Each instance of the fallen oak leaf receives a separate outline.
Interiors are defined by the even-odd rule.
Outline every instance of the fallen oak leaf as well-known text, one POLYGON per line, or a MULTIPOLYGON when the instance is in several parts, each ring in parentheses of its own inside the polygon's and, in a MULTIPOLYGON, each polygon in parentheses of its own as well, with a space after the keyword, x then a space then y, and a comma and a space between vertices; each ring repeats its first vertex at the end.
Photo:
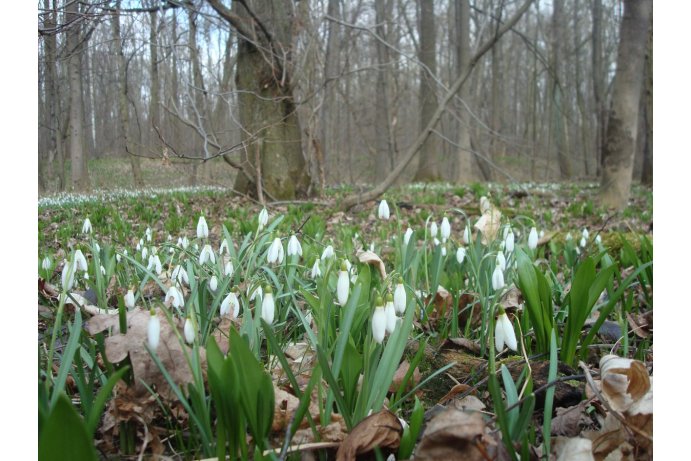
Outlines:
POLYGON ((429 422, 416 449, 414 457, 416 461, 451 460, 485 461, 489 453, 491 448, 498 448, 496 442, 485 436, 486 425, 480 412, 468 413, 451 408, 437 414, 429 422))
POLYGON ((373 252, 368 250, 369 251, 359 251, 356 255, 361 263, 366 263, 375 266, 379 271, 382 280, 386 280, 386 271, 384 263, 378 255, 373 252))
POLYGON ((601 388, 603 394, 607 399, 612 407, 617 411, 626 411, 646 394, 650 388, 650 384, 649 375, 647 369, 643 363, 639 361, 608 354, 602 357, 600 361, 601 388))
POLYGON ((382 410, 369 416, 356 425, 340 446, 336 457, 336 461, 355 461, 357 455, 372 451, 376 447, 396 450, 399 446, 403 429, 400 421, 393 413, 388 410, 382 410))

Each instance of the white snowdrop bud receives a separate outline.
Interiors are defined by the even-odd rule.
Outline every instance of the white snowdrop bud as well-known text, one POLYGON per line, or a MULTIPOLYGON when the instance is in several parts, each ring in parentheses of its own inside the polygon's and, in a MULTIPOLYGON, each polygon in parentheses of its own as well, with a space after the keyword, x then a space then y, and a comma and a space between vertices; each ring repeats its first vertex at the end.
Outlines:
POLYGON ((134 308, 135 304, 135 297, 132 289, 130 288, 124 297, 124 303, 127 308, 130 309, 134 308))
POLYGON ((440 227, 441 232, 442 242, 446 242, 450 236, 451 232, 451 227, 448 218, 444 215, 441 225, 441 229, 440 227))
POLYGON ((430 236, 436 239, 436 238, 438 231, 438 227, 436 222, 434 221, 432 221, 430 225, 430 236))
POLYGON ((209 232, 208 226, 204 216, 200 216, 197 226, 197 237, 201 239, 202 238, 208 238, 209 232))
POLYGON ((234 272, 234 267, 232 261, 227 261, 224 267, 224 275, 227 277, 232 277, 232 276, 234 272))
POLYGON ((466 226, 463 235, 463 241, 466 245, 470 244, 471 240, 471 234, 470 227, 468 226, 466 226))
POLYGON ((391 335, 395 330, 397 319, 396 312, 392 296, 389 293, 387 296, 387 301, 385 306, 386 322, 386 332, 391 335))
POLYGON ((260 230, 264 228, 268 223, 269 216, 267 211, 264 207, 260 212, 258 216, 258 229, 260 230))
POLYGON ((495 269, 492 276, 492 286, 495 291, 501 290, 503 288, 505 284, 504 280, 503 273, 499 265, 496 265, 495 269))
POLYGON ((317 258, 316 257, 314 263, 310 272, 310 278, 315 279, 320 276, 321 276, 321 272, 319 264, 319 259, 317 258))
POLYGON ((217 275, 212 275, 209 282, 209 288, 210 288, 212 292, 215 292, 217 290, 218 286, 218 280, 216 276, 217 275))
POLYGON ((459 264, 462 264, 466 256, 466 249, 463 247, 459 247, 457 250, 456 254, 456 258, 459 264))
POLYGON ((406 299, 406 293, 402 278, 400 278, 395 288, 393 298, 394 306, 397 313, 401 314, 405 311, 407 302, 406 299))
POLYGON ((195 336, 195 332, 193 324, 190 318, 188 318, 190 317, 186 318, 183 331, 184 331, 184 335, 185 339, 188 344, 192 344, 194 342, 195 336))
POLYGON ((84 234, 88 234, 92 232, 92 226, 89 218, 88 217, 83 221, 82 232, 84 234))
POLYGON ((505 247, 504 247, 507 253, 508 254, 509 254, 514 251, 515 241, 515 236, 513 232, 509 231, 505 239, 505 247))
POLYGON ((275 304, 271 287, 267 284, 265 291, 262 302, 261 311, 261 316, 269 325, 273 324, 275 312, 275 304))
POLYGON ((299 241, 296 236, 296 235, 293 234, 289 240, 288 245, 287 252, 288 256, 297 255, 301 257, 303 253, 301 245, 299 241))
POLYGON ((496 264, 500 267, 502 271, 506 271, 506 259, 502 251, 498 251, 496 259, 496 264))
POLYGON ((342 262, 338 277, 337 284, 337 298, 338 302, 341 306, 345 306, 348 299, 349 293, 350 280, 349 279, 347 265, 343 262, 342 262))
POLYGON ((276 237, 273 241, 268 250, 267 255, 267 262, 270 264, 281 264, 283 261, 283 247, 280 238, 276 237))
POLYGON ((496 321, 495 330, 495 343, 496 351, 501 352, 504 348, 504 344, 512 350, 517 351, 517 341, 512 323, 508 318, 503 308, 500 308, 500 313, 496 321))
POLYGON ((382 344, 386 331, 387 321, 387 316, 384 307, 382 298, 378 296, 376 303, 375 311, 372 318, 372 332, 373 338, 377 343, 382 344))
POLYGON ((216 259, 215 261, 215 256, 211 247, 209 244, 205 244, 200 253, 199 260, 199 264, 202 265, 206 263, 206 262, 210 262, 215 265, 216 259))
POLYGON ((538 240, 538 236, 537 231, 535 227, 532 227, 528 237, 528 247, 532 250, 536 249, 537 248, 538 240))
POLYGON ((323 251, 321 258, 323 260, 334 257, 335 254, 332 245, 328 245, 323 251))
POLYGON ((156 351, 159 344, 160 338, 160 321, 153 308, 150 311, 150 318, 148 323, 147 332, 147 339, 149 347, 154 351, 156 351))
POLYGON ((388 204, 386 200, 382 200, 379 204, 378 211, 378 215, 379 219, 388 220, 390 216, 390 212, 388 204))
POLYGON ((404 241, 405 245, 408 245, 411 237, 412 237, 413 233, 413 230, 409 227, 408 227, 404 235, 404 241))

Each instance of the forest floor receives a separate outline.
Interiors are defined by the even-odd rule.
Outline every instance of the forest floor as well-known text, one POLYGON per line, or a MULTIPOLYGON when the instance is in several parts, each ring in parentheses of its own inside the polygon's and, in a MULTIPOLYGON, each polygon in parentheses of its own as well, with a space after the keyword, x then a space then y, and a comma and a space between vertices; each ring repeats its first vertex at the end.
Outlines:
MULTIPOLYGON (((384 459, 392 452, 400 459, 435 459, 458 456, 473 459, 537 459, 547 450, 553 457, 582 454, 584 459, 652 459, 652 190, 635 185, 628 208, 616 215, 596 206, 597 185, 593 183, 409 185, 385 193, 392 219, 381 220, 374 200, 341 212, 339 202, 354 189, 348 186, 331 188, 319 199, 267 205, 270 218, 267 230, 256 227, 261 204, 221 187, 129 189, 127 185, 84 195, 43 196, 38 202, 39 266, 39 383, 39 449, 50 446, 53 427, 66 427, 69 416, 60 410, 58 393, 65 393, 86 423, 87 445, 95 446, 101 458, 135 458, 140 452, 180 459, 209 458, 220 453, 223 406, 216 401, 216 390, 205 369, 179 371, 179 364, 161 359, 175 381, 191 383, 188 391, 169 385, 148 353, 134 350, 131 342, 145 341, 150 307, 174 316, 162 321, 161 340, 172 351, 187 351, 223 369, 223 360, 209 350, 215 337, 222 349, 242 348, 227 331, 236 329, 248 340, 253 356, 233 366, 251 369, 257 362, 256 384, 269 375, 276 396, 269 429, 261 435, 251 409, 242 406, 247 426, 234 448, 255 459, 274 451, 285 459, 314 456, 333 460, 384 459), (393 334, 380 346, 371 340, 369 314, 378 297, 397 285, 392 275, 404 277, 409 301, 416 292, 415 314, 403 313, 399 324, 411 329, 404 339, 393 334), (176 263, 186 267, 193 283, 179 284, 201 334, 190 349, 174 331, 182 326, 167 296, 176 263), (323 295, 337 292, 339 264, 331 264, 322 254, 328 244, 357 269, 349 270, 354 319, 343 314, 321 315, 339 304, 323 295), (85 326, 80 336, 70 333, 83 319, 59 294, 65 260, 74 260, 77 248, 87 256, 89 278, 78 276, 71 305, 82 304, 85 326), (519 352, 490 356, 495 316, 477 313, 473 306, 510 315, 519 338, 519 352), (541 326, 532 313, 531 290, 522 260, 550 287, 547 294, 535 291, 556 329, 555 347, 541 344, 541 326), (128 335, 98 333, 105 309, 123 309, 124 294, 134 286, 138 306, 127 311, 128 335), (274 237, 282 238, 284 247, 292 234, 299 236, 304 254, 295 267, 263 263, 274 237), (273 286, 279 327, 267 332, 253 306, 250 287, 273 286), (243 315, 226 321, 217 312, 232 286, 238 286, 243 315), (125 363, 133 367, 98 408, 96 395, 125 363), (433 244, 428 225, 448 217, 452 237, 440 245, 433 244), (481 241, 474 226, 479 217, 497 212, 503 229, 482 228, 492 239, 481 241), (493 290, 495 257, 507 253, 506 286, 493 290), (199 261, 200 247, 208 242, 219 260, 211 266, 199 261), (574 325, 576 299, 579 295, 589 307, 581 325, 574 325), (159 385, 155 398, 137 386, 143 375, 159 385), (528 248, 529 232, 534 226, 540 235, 537 249, 528 248), (309 273, 315 261, 321 264, 323 281, 312 280, 309 273), (515 233, 516 254, 506 251, 506 232, 515 233), (296 413, 309 418, 286 438, 296 413), (116 337, 128 338, 130 348, 115 354, 116 337), (208 237, 197 237, 200 215, 208 224, 208 237), (408 226, 416 232, 412 246, 401 242, 408 226), (572 339, 583 363, 564 352, 572 339), (151 254, 159 255, 163 268, 157 280, 151 254), (234 248, 225 257, 219 249, 225 239, 234 248), (94 230, 86 236, 81 230, 86 217, 94 230), (476 236, 470 242, 462 238, 467 225, 476 236), (588 294, 589 287, 603 283, 604 291, 588 294), (625 360, 611 366, 611 352, 625 360), (367 403, 352 393, 357 384, 367 403), (489 198, 490 212, 481 205, 481 197, 489 198), (468 252, 465 261, 457 256, 459 247, 468 252), (345 329, 350 342, 338 342, 345 329), (397 357, 396 363, 384 363, 384 357, 397 357), (216 276, 219 290, 208 288, 216 276), (180 247, 184 236, 194 245, 180 247), (40 268, 45 256, 51 268, 40 268), (321 372, 320 384, 310 378, 321 372), (312 324, 313 336, 302 326, 312 324), (595 381, 594 392, 585 381, 595 381)), ((237 402, 253 399, 241 389, 237 402)))

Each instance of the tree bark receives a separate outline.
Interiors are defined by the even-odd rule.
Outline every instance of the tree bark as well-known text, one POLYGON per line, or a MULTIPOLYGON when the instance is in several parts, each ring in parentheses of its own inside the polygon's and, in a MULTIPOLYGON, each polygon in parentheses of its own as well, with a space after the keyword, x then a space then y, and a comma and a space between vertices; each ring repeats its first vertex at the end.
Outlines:
POLYGON ((645 65, 645 78, 643 88, 642 99, 640 107, 642 111, 642 130, 638 134, 638 142, 641 146, 643 161, 641 176, 641 183, 652 187, 653 183, 653 31, 651 26, 650 29, 645 65))
MULTIPOLYGON (((477 176, 473 170, 473 156, 471 144, 470 115, 469 107, 471 107, 470 92, 467 86, 463 86, 459 91, 460 102, 459 109, 457 168, 456 177, 459 183, 469 183, 477 180, 477 176)), ((469 67, 470 57, 470 0, 455 0, 455 23, 457 43, 455 52, 456 75, 463 75, 469 67)))
POLYGON ((551 56, 550 89, 551 96, 550 107, 550 118, 552 126, 551 132, 555 142, 553 144, 557 154, 558 166, 561 179, 567 179, 571 177, 571 163, 568 150, 567 135, 565 124, 565 109, 563 101, 564 97, 562 89, 562 44, 561 35, 564 31, 564 21, 563 0, 553 0, 553 8, 551 34, 551 40, 552 52, 551 56))
MULTIPOLYGON (((135 187, 143 187, 143 182, 139 157, 134 154, 130 141, 129 124, 128 91, 127 71, 123 48, 123 38, 121 34, 120 19, 119 13, 115 13, 112 18, 113 30, 113 42, 116 46, 118 85, 118 104, 119 136, 118 145, 124 148, 126 154, 129 159, 132 172, 133 182, 135 187)), ((116 9, 120 9, 120 0, 116 1, 116 9)))
MULTIPOLYGON (((420 128, 421 132, 428 125, 438 107, 436 95, 436 85, 434 78, 437 74, 436 43, 434 8, 434 2, 426 0, 419 0, 420 17, 419 26, 420 45, 419 50, 419 59, 422 65, 420 69, 420 88, 419 92, 420 108, 420 128)), ((439 143, 436 134, 427 137, 420 150, 420 159, 416 173, 413 181, 438 181, 442 179, 441 170, 441 156, 439 143)))
POLYGON ((70 142, 71 180, 72 188, 77 191, 86 191, 90 189, 90 184, 86 159, 84 151, 84 145, 82 103, 81 56, 82 42, 81 44, 78 3, 69 1, 65 8, 67 23, 75 22, 67 33, 67 47, 69 55, 68 69, 69 79, 70 114, 70 142))
POLYGON ((608 120, 607 129, 603 152, 603 173, 600 189, 600 202, 605 206, 620 210, 626 206, 630 194, 638 119, 639 102, 644 75, 645 55, 640 51, 645 49, 652 16, 652 0, 625 0, 623 17, 620 30, 620 38, 617 61, 617 69, 613 85, 612 104, 608 120))
MULTIPOLYGON (((377 68, 375 104, 375 131, 377 151, 375 161, 375 182, 380 178, 385 177, 392 167, 393 153, 393 148, 389 134, 390 124, 389 118, 390 114, 388 93, 389 57, 389 51, 387 46, 379 40, 376 40, 377 68)), ((389 40, 385 24, 387 20, 386 7, 386 0, 375 0, 375 32, 383 40, 389 40)))
POLYGON ((158 154, 161 152, 161 145, 158 136, 154 127, 161 128, 160 123, 160 79, 159 75, 157 31, 158 27, 158 12, 154 10, 149 13, 150 21, 149 41, 150 53, 150 60, 151 96, 149 108, 149 144, 151 149, 158 154))
MULTIPOLYGON (((321 108, 320 119, 321 128, 322 164, 328 161, 329 156, 331 156, 335 150, 334 145, 333 115, 335 111, 335 93, 334 86, 338 85, 339 65, 340 34, 339 27, 334 21, 327 21, 327 36, 326 53, 324 65, 324 96, 321 108)), ((330 17, 336 18, 340 18, 340 11, 339 0, 328 0, 327 13, 330 17)))
POLYGON ((592 13, 592 76, 595 116, 595 154, 596 176, 601 176, 602 155, 606 117, 606 111, 604 97, 605 76, 603 70, 603 46, 602 42, 603 38, 602 27, 602 0, 593 0, 592 13))

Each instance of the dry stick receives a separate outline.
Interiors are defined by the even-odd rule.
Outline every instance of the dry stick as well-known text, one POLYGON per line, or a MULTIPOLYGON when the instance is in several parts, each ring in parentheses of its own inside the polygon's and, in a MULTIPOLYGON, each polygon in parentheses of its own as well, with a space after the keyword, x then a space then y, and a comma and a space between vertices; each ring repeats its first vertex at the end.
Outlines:
POLYGON ((585 377, 588 384, 598 398, 615 418, 619 420, 624 426, 642 437, 643 437, 652 442, 653 438, 648 434, 628 423, 622 415, 611 407, 607 399, 603 397, 595 384, 593 379, 587 366, 583 361, 579 361, 579 366, 584 372, 585 377))
POLYGON ((428 124, 407 151, 403 158, 383 181, 371 190, 361 194, 354 194, 344 198, 341 207, 348 210, 357 204, 375 199, 384 193, 400 175, 410 162, 430 135, 438 121, 446 110, 446 106, 459 90, 469 77, 474 67, 483 55, 488 52, 501 36, 511 29, 528 9, 533 0, 527 0, 516 13, 502 26, 492 38, 482 45, 471 59, 465 72, 457 78, 444 96, 428 124))

